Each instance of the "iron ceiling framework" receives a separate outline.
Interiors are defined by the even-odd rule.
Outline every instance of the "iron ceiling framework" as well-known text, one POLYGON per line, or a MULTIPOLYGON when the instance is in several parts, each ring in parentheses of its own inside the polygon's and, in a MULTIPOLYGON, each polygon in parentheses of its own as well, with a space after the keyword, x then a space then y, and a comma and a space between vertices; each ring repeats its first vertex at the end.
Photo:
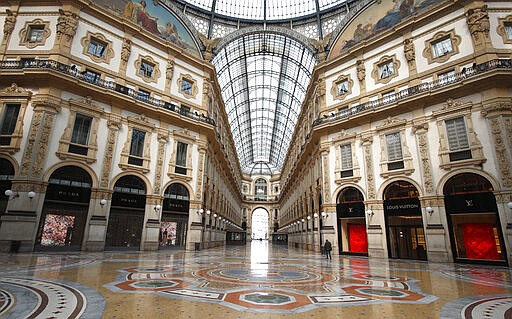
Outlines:
POLYGON ((216 68, 219 82, 241 167, 245 174, 275 174, 281 170, 306 92, 307 87, 310 82, 314 66, 317 62, 315 54, 298 41, 281 34, 262 31, 260 32, 247 34, 232 41, 220 50, 212 61, 216 68))

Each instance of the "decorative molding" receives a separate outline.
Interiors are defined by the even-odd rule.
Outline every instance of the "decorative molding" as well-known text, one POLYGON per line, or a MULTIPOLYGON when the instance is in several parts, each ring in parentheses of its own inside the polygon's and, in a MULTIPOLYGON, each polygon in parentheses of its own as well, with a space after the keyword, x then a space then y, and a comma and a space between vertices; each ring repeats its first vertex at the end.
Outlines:
POLYGON ((394 119, 390 116, 388 116, 381 124, 376 126, 376 130, 379 132, 385 131, 396 130, 399 128, 403 129, 407 123, 407 120, 403 119, 394 119))
POLYGON ((388 83, 394 78, 398 76, 398 72, 401 65, 401 63, 396 57, 396 55, 390 56, 385 55, 380 58, 377 62, 373 64, 373 69, 371 75, 374 80, 376 84, 379 83, 384 84, 388 83), (382 79, 379 73, 379 71, 380 67, 386 64, 389 64, 391 61, 393 65, 393 73, 383 78, 382 79))
POLYGON ((103 160, 102 169, 101 173, 100 186, 104 188, 108 188, 110 180, 110 176, 114 154, 114 152, 118 138, 119 131, 122 125, 120 117, 116 115, 110 114, 107 123, 108 132, 106 145, 105 146, 105 152, 103 160))
POLYGON ((426 194, 434 194, 435 192, 433 177, 432 172, 432 167, 430 159, 430 154, 428 142, 428 122, 426 118, 422 119, 414 122, 413 132, 415 133, 418 147, 419 148, 420 162, 421 171, 426 194))
POLYGON ((490 35, 489 37, 490 25, 489 16, 487 10, 487 4, 482 6, 468 9, 466 13, 466 22, 469 28, 472 38, 474 44, 477 49, 486 49, 487 44, 491 45, 490 35))
POLYGON ((159 63, 154 60, 151 56, 143 56, 139 55, 139 56, 135 62, 134 62, 136 74, 139 77, 145 82, 150 83, 150 82, 157 83, 158 80, 161 75, 160 69, 159 67, 159 63), (153 71, 150 78, 144 74, 141 74, 140 69, 143 62, 144 62, 153 67, 153 71))
POLYGON ((423 56, 427 59, 429 65, 435 62, 439 63, 443 63, 449 60, 453 56, 459 53, 459 46, 461 42, 461 37, 455 34, 455 29, 450 31, 441 31, 435 34, 432 38, 425 41, 425 48, 423 51, 423 56), (440 56, 436 57, 433 56, 432 48, 435 43, 445 38, 451 38, 452 51, 446 53, 440 56))
POLYGON ((121 58, 121 69, 125 72, 128 61, 131 54, 131 47, 132 43, 131 40, 125 38, 123 40, 120 58, 121 58))
POLYGON ((25 26, 20 30, 19 35, 20 41, 18 46, 24 46, 30 49, 32 49, 38 46, 44 46, 46 43, 46 41, 51 34, 50 25, 50 21, 45 21, 41 19, 33 19, 35 20, 25 22, 25 26), (43 31, 40 40, 36 41, 30 41, 29 37, 31 28, 36 27, 40 27, 43 26, 43 31))
POLYGON ((95 62, 99 63, 103 62, 104 63, 109 64, 111 59, 114 57, 114 51, 112 47, 112 41, 107 40, 107 39, 103 34, 99 33, 92 33, 89 31, 87 31, 86 35, 81 39, 82 51, 83 54, 88 57, 95 62), (105 51, 103 56, 98 56, 89 52, 88 51, 90 44, 93 39, 100 43, 105 45, 105 51))
POLYGON ((410 73, 416 74, 415 48, 414 45, 412 38, 408 38, 404 40, 404 55, 407 61, 410 73))
POLYGON ((5 41, 9 38, 13 31, 16 23, 16 14, 11 11, 12 10, 6 9, 6 14, 7 14, 5 18, 3 31, 4 33, 4 37, 3 41, 5 41))
MULTIPOLYGON (((493 138, 494 148, 503 186, 506 188, 512 188, 512 164, 511 162, 510 153, 507 148, 506 137, 506 133, 507 131, 506 126, 508 126, 508 130, 510 131, 512 124, 512 119, 509 117, 503 121, 504 130, 502 129, 501 120, 499 117, 495 117, 489 120, 491 128, 491 135, 493 138)), ((509 138, 512 135, 508 135, 509 138)))
POLYGON ((69 11, 65 11, 59 8, 59 13, 60 13, 59 17, 57 21, 57 40, 60 40, 63 36, 66 41, 65 43, 70 44, 76 32, 78 25, 78 18, 79 18, 77 14, 69 11))
POLYGON ((161 190, 162 182, 162 172, 164 160, 166 145, 169 140, 169 134, 166 130, 158 129, 158 149, 156 165, 155 170, 155 175, 153 189, 153 194, 160 194, 161 190))

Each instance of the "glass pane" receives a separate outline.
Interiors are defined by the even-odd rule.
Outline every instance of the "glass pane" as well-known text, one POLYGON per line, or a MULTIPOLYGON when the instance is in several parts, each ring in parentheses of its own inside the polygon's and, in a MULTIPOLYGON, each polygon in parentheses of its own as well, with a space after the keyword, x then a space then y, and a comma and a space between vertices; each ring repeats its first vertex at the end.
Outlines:
POLYGON ((73 130, 71 138, 71 142, 74 143, 84 145, 88 145, 88 141, 89 133, 92 121, 91 117, 76 113, 75 120, 73 130))
POLYGON ((187 152, 187 150, 188 144, 182 143, 183 142, 178 142, 177 146, 176 165, 179 166, 186 166, 187 152))
POLYGON ((131 142, 130 155, 135 156, 142 157, 143 155, 144 145, 145 133, 144 131, 140 131, 136 129, 133 129, 131 142))
POLYGON ((20 104, 6 104, 1 118, 0 119, 1 120, 0 135, 12 135, 15 129, 20 108, 20 104))
POLYGON ((402 153, 401 144, 400 133, 392 133, 394 134, 390 134, 386 135, 386 141, 388 153, 388 161, 394 161, 401 160, 402 158, 402 153))
POLYGON ((467 136, 464 120, 461 116, 458 118, 449 120, 445 120, 449 147, 451 151, 456 150, 467 148, 469 147, 469 142, 467 136))

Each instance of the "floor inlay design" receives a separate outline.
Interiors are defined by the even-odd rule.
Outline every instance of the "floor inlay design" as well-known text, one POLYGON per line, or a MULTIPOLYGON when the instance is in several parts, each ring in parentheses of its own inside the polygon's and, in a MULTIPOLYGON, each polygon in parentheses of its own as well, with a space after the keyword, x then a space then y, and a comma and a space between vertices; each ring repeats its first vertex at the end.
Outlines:
POLYGON ((305 265, 298 260, 278 261, 270 261, 266 263, 246 263, 212 260, 215 267, 201 268, 212 264, 188 262, 181 274, 174 268, 159 264, 144 268, 131 267, 119 270, 122 274, 118 281, 104 286, 116 292, 159 292, 166 296, 174 298, 217 303, 242 311, 295 312, 303 312, 319 306, 339 306, 358 305, 388 302, 427 304, 438 298, 424 293, 414 286, 412 278, 377 275, 346 269, 334 262, 329 262, 328 268, 319 261, 313 265, 309 263, 305 265), (334 271, 336 275, 327 273, 334 271))

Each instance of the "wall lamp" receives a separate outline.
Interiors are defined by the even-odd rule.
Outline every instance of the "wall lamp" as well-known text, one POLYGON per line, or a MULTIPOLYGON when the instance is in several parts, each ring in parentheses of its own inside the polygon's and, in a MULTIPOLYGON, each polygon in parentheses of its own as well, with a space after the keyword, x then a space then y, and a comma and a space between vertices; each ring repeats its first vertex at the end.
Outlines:
POLYGON ((29 191, 27 194, 27 195, 29 199, 33 199, 35 197, 36 193, 33 191, 29 191))
POLYGON ((310 220, 311 218, 310 214, 309 216, 308 214, 307 219, 310 220))
POLYGON ((321 216, 324 218, 327 217, 327 213, 325 212, 321 212, 321 216))
POLYGON ((430 206, 428 206, 425 208, 427 213, 428 213, 431 217, 434 211, 434 209, 430 206))
POLYGON ((207 215, 210 215, 211 213, 210 209, 209 211, 208 209, 206 212, 207 215))
POLYGON ((216 212, 215 214, 214 212, 213 217, 216 218, 217 216, 216 212))
POLYGON ((11 199, 19 197, 19 192, 18 194, 17 190, 15 194, 11 189, 7 189, 4 194, 9 197, 9 200, 11 200, 11 199))
POLYGON ((201 207, 197 212, 198 215, 202 215, 204 212, 204 211, 201 207))
POLYGON ((313 218, 318 218, 319 217, 318 213, 315 212, 313 216, 315 217, 313 218))
POLYGON ((305 220, 303 217, 301 220, 304 224, 305 220))
POLYGON ((507 203, 508 208, 512 211, 512 201, 511 201, 507 203))
POLYGON ((101 199, 100 202, 99 202, 102 207, 106 205, 107 204, 107 200, 105 199, 101 199))
POLYGON ((161 208, 161 205, 157 204, 154 208, 155 212, 158 212, 156 213, 160 212, 161 208))
POLYGON ((374 212, 370 209, 366 211, 366 213, 368 216, 368 218, 371 218, 374 214, 374 212))

